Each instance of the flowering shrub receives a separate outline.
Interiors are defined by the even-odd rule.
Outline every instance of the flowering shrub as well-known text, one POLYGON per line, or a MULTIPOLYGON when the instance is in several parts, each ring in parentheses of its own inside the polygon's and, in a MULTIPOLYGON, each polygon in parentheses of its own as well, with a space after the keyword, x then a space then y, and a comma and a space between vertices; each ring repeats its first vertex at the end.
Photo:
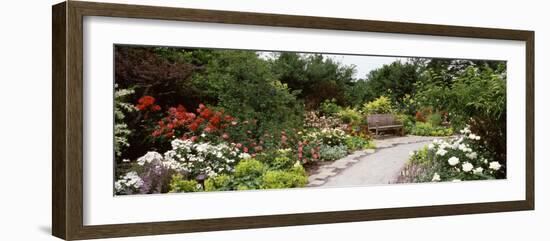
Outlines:
POLYGON ((467 127, 461 130, 461 137, 444 140, 440 139, 436 139, 425 148, 411 153, 411 157, 408 165, 416 165, 421 167, 422 171, 416 173, 416 180, 410 180, 419 182, 434 181, 451 181, 474 180, 480 180, 500 178, 504 176, 504 165, 496 161, 491 159, 492 155, 482 144, 481 137, 473 133, 467 127))
POLYGON ((324 128, 326 129, 322 129, 319 131, 312 131, 303 136, 303 140, 305 141, 312 142, 317 142, 321 144, 324 144, 334 146, 344 144, 347 136, 348 136, 343 130, 337 129, 330 129, 324 128))
POLYGON ((200 174, 203 174, 212 177, 222 173, 231 173, 234 167, 239 160, 250 158, 250 155, 238 151, 235 147, 231 147, 223 143, 217 145, 213 145, 209 143, 194 143, 190 140, 184 140, 176 139, 172 141, 172 150, 167 151, 164 155, 165 162, 169 164, 171 169, 173 169, 179 172, 185 173, 188 178, 194 178, 200 174))
POLYGON ((134 171, 126 173, 124 176, 122 176, 116 181, 114 185, 116 193, 119 194, 128 194, 139 193, 140 188, 142 187, 144 183, 143 181, 135 171, 134 171))
POLYGON ((119 85, 115 85, 115 89, 114 96, 115 100, 114 113, 115 120, 114 131, 114 148, 116 156, 120 157, 124 148, 129 147, 130 145, 128 138, 132 132, 128 127, 128 126, 125 122, 125 118, 127 113, 131 113, 136 111, 136 109, 133 105, 126 102, 126 98, 134 93, 134 91, 130 89, 117 89, 119 85))
POLYGON ((344 127, 342 122, 339 118, 331 116, 320 116, 317 112, 313 111, 310 111, 305 113, 304 124, 304 128, 328 129, 335 128, 342 128, 344 127))
POLYGON ((229 174, 233 173, 235 165, 241 160, 250 158, 249 154, 241 152, 236 148, 223 143, 215 145, 208 143, 194 143, 190 140, 174 139, 171 143, 172 149, 162 154, 152 151, 148 152, 143 156, 137 159, 134 167, 137 171, 132 171, 123 176, 117 181, 118 185, 115 185, 115 189, 118 194, 149 193, 161 193, 169 191, 189 191, 189 189, 182 188, 182 185, 186 185, 190 183, 177 180, 194 180, 199 175, 204 175, 207 177, 214 177, 220 174, 229 174), (139 177, 142 182, 137 182, 135 176, 139 177), (181 178, 174 177, 175 174, 183 176, 181 178), (139 187, 135 186, 136 182, 140 184, 139 187), (128 187, 135 187, 130 189, 128 187))
POLYGON ((151 96, 143 96, 138 100, 138 104, 136 106, 137 109, 141 111, 147 110, 154 111, 160 111, 161 109, 161 107, 159 105, 155 104, 155 98, 151 96))
POLYGON ((223 130, 231 125, 238 125, 234 118, 219 111, 213 111, 202 104, 200 104, 196 114, 192 112, 188 112, 183 105, 169 108, 166 116, 156 123, 157 125, 151 135, 154 137, 178 138, 189 139, 196 142, 203 133, 205 138, 207 132, 211 138, 213 136, 218 136, 224 139, 229 139, 230 135, 223 130))

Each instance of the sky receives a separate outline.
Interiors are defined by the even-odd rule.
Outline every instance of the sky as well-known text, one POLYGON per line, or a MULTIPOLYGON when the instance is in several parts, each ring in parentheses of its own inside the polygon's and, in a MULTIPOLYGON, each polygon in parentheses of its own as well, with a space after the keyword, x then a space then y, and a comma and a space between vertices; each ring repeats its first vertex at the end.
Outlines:
MULTIPOLYGON (((351 55, 329 54, 321 54, 325 57, 330 58, 335 61, 343 64, 348 66, 355 65, 356 72, 353 77, 357 79, 360 78, 365 78, 367 74, 371 71, 379 68, 386 64, 390 64, 395 61, 400 60, 405 61, 407 58, 391 57, 372 56, 364 55, 351 55)), ((272 52, 258 52, 261 58, 272 58, 272 52)))

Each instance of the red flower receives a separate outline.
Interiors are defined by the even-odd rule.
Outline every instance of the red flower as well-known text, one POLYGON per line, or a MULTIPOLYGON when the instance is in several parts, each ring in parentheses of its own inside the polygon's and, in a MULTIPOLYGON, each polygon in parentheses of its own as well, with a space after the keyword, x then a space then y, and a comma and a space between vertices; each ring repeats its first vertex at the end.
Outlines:
POLYGON ((153 110, 151 111, 160 111, 161 109, 162 108, 158 105, 154 105, 151 109, 153 110))
POLYGON ((210 109, 206 108, 201 111, 200 112, 200 116, 206 119, 209 119, 213 114, 213 113, 210 109))
POLYGON ((193 136, 189 139, 193 142, 197 141, 198 137, 197 136, 193 136))
POLYGON ((140 110, 144 110, 150 106, 154 104, 155 100, 155 98, 151 96, 142 96, 138 101, 138 105, 136 107, 140 110))
POLYGON ((214 126, 210 124, 208 124, 204 130, 205 131, 208 133, 215 131, 217 128, 214 126))
POLYGON ((199 123, 197 123, 196 121, 194 122, 189 125, 188 126, 189 129, 194 132, 198 129, 199 125, 199 123))
POLYGON ((222 138, 227 140, 228 138, 229 140, 229 134, 227 133, 223 133, 222 136, 222 138))
POLYGON ((220 122, 220 117, 219 115, 215 115, 211 117, 209 122, 214 126, 217 126, 220 122))

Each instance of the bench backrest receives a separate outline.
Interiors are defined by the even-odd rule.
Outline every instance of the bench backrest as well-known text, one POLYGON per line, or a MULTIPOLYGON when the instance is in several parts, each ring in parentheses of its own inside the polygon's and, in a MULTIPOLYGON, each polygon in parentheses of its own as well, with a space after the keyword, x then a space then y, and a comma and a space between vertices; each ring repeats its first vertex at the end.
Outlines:
POLYGON ((390 114, 375 114, 367 116, 367 122, 369 126, 384 126, 400 124, 396 119, 394 115, 390 114))

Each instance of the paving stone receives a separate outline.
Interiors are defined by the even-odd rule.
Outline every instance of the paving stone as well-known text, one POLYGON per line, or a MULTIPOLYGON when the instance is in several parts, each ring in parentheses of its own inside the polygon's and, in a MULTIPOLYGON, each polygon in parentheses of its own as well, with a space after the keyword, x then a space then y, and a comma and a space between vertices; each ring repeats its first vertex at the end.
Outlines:
POLYGON ((319 186, 324 184, 325 182, 326 181, 318 180, 313 180, 315 181, 310 181, 307 186, 319 186))

